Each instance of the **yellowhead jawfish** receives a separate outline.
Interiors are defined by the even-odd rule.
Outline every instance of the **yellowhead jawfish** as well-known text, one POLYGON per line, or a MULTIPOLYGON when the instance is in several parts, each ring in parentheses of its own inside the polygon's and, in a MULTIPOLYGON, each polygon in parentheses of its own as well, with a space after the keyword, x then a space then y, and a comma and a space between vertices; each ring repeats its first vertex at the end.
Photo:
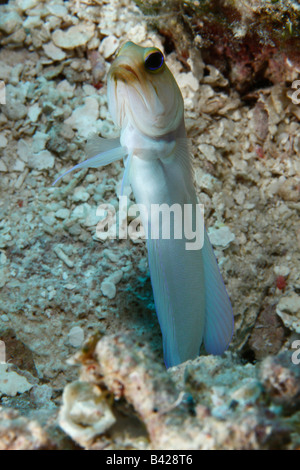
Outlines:
POLYGON ((114 121, 121 129, 120 139, 109 140, 99 139, 99 148, 95 155, 68 171, 78 168, 104 166, 123 157, 125 164, 124 183, 130 183, 137 203, 142 206, 141 215, 147 238, 148 260, 156 310, 163 337, 164 360, 167 367, 173 366, 198 356, 203 341, 207 352, 213 354, 222 354, 231 340, 233 329, 233 318, 231 305, 210 242, 203 226, 203 216, 200 221, 197 217, 197 200, 194 184, 184 122, 184 105, 180 90, 159 49, 141 47, 128 41, 121 49, 111 66, 108 76, 108 97, 109 109, 114 121), (177 237, 173 228, 168 239, 163 237, 161 220, 150 218, 151 208, 163 205, 169 207, 192 208, 187 217, 193 228, 194 233, 203 228, 203 248, 191 246, 189 236, 177 237), (155 238, 151 236, 157 230, 155 238))

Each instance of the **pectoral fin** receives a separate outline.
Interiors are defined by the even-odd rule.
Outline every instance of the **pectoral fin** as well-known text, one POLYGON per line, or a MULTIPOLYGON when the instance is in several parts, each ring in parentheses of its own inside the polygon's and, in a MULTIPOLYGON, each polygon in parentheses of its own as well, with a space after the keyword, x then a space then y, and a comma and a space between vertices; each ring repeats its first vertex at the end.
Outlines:
POLYGON ((69 173, 75 170, 85 168, 96 168, 100 167, 105 166, 113 162, 125 157, 127 154, 127 150, 125 147, 121 147, 120 144, 119 139, 103 139, 97 136, 92 138, 87 142, 86 153, 91 157, 86 160, 76 165, 72 168, 65 172, 54 181, 53 186, 63 177, 69 173))

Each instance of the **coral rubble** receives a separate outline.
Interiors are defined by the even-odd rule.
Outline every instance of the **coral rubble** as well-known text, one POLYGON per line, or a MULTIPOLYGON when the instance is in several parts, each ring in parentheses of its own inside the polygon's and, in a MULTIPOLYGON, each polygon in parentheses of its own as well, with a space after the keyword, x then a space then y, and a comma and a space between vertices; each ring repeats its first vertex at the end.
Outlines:
MULTIPOLYGON (((300 223, 300 106, 296 85, 300 79, 299 50, 299 6, 297 1, 225 0, 165 1, 112 0, 62 1, 11 0, 0 6, 0 340, 6 347, 1 350, 0 407, 0 448, 41 448, 172 449, 292 449, 299 447, 299 367, 290 360, 300 333, 300 223), (190 138, 197 196, 205 208, 205 222, 234 308, 235 330, 229 352, 222 358, 204 356, 166 372, 163 362, 161 335, 155 312, 144 243, 128 240, 110 240, 96 235, 96 226, 103 219, 97 212, 98 204, 109 203, 118 211, 123 165, 119 161, 102 169, 82 170, 64 177, 55 188, 51 186, 57 176, 85 158, 85 143, 90 131, 108 138, 119 136, 107 110, 106 76, 119 45, 128 40, 162 49, 184 97, 186 129, 190 138), (84 341, 100 329, 102 338, 84 341), (77 366, 67 360, 75 354, 77 366)), ((135 202, 128 188, 129 207, 135 202)))

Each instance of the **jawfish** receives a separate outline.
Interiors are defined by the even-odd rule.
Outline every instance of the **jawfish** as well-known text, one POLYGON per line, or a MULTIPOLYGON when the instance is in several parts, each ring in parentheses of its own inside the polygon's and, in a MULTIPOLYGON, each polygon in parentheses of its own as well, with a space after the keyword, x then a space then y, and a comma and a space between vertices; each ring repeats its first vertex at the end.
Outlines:
POLYGON ((150 274, 156 310, 163 337, 164 360, 167 368, 199 356, 202 342, 208 354, 222 354, 229 345, 233 332, 233 317, 231 304, 219 270, 213 250, 204 227, 203 216, 199 217, 197 199, 184 120, 184 104, 180 90, 159 49, 142 47, 128 41, 120 50, 108 73, 108 98, 109 110, 114 121, 121 131, 120 139, 98 139, 92 147, 92 156, 60 176, 56 181, 74 169, 101 167, 120 159, 124 159, 125 167, 123 182, 131 185, 137 204, 142 207, 141 216, 146 234, 150 274), (151 208, 164 205, 168 207, 191 208, 184 220, 190 223, 194 233, 202 233, 201 247, 191 246, 189 236, 176 237, 176 226, 167 238, 163 236, 163 224, 159 218, 150 218, 151 208))

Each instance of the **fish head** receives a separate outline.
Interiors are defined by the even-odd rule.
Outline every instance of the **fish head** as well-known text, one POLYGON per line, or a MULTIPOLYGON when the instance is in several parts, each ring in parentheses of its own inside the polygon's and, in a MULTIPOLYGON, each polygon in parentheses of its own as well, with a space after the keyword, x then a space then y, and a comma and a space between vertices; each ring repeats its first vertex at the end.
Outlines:
POLYGON ((162 52, 154 47, 142 47, 131 42, 127 42, 121 48, 110 69, 108 76, 108 103, 110 112, 115 123, 122 129, 129 124, 139 131, 140 133, 149 137, 156 138, 177 130, 182 123, 184 110, 183 99, 179 88, 173 75, 167 66, 162 52))

